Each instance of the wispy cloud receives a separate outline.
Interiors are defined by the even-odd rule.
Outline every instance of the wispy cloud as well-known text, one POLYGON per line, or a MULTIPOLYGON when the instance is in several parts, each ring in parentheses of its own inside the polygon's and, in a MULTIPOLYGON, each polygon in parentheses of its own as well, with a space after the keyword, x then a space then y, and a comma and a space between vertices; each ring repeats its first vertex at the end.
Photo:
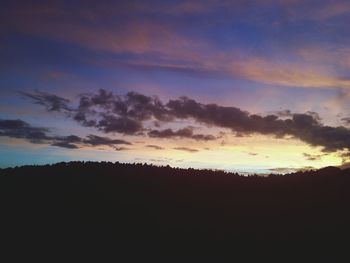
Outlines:
POLYGON ((173 149, 177 150, 184 151, 192 153, 198 152, 198 150, 196 149, 191 148, 187 147, 176 147, 173 149))
POLYGON ((75 149, 82 148, 88 146, 92 147, 101 146, 116 147, 116 145, 131 145, 131 143, 124 140, 116 139, 112 139, 107 137, 103 137, 95 135, 89 135, 85 138, 80 137, 75 135, 64 136, 54 135, 51 134, 49 129, 41 127, 35 127, 24 121, 19 119, 15 120, 4 120, 0 119, 0 136, 12 138, 23 139, 36 144, 47 144, 64 148, 69 149, 75 149))
POLYGON ((321 160, 322 157, 326 155, 324 154, 313 154, 303 153, 304 158, 310 161, 314 161, 321 160))
MULTIPOLYGON (((20 32, 75 44, 96 52, 106 52, 114 54, 127 54, 131 56, 121 59, 116 59, 116 63, 140 67, 145 67, 177 71, 186 71, 192 73, 220 74, 232 77, 250 80, 267 84, 291 87, 312 88, 333 88, 337 87, 350 88, 350 80, 344 76, 340 76, 328 67, 306 62, 292 62, 254 55, 247 50, 240 48, 233 51, 222 51, 208 38, 185 35, 181 26, 166 22, 157 21, 153 19, 128 19, 122 16, 122 23, 113 19, 115 14, 107 9, 94 9, 88 5, 80 11, 73 13, 65 5, 56 4, 40 6, 29 8, 15 8, 7 11, 6 22, 10 28, 20 32), (106 23, 100 24, 92 17, 105 15, 106 23), (241 54, 246 54, 242 58, 241 54)), ((233 4, 229 2, 209 1, 203 3, 195 1, 179 3, 174 10, 183 10, 183 12, 203 12, 205 8, 212 9, 216 7, 245 6, 244 2, 233 4)), ((342 2, 329 6, 321 5, 327 12, 317 8, 320 17, 334 16, 340 13, 350 5, 342 2)), ((130 15, 134 12, 151 12, 142 4, 133 6, 123 2, 119 7, 123 10, 130 10, 126 14, 130 15)), ((255 5, 271 5, 293 6, 300 1, 256 1, 255 5)), ((319 52, 312 47, 313 52, 303 51, 299 52, 305 57, 323 57, 325 52, 319 52)), ((343 61, 349 65, 349 59, 342 56, 336 55, 334 61, 343 61)))
POLYGON ((312 18, 317 19, 328 19, 341 16, 344 15, 349 15, 350 13, 350 3, 347 1, 342 1, 329 1, 324 5, 317 8, 316 9, 313 14, 312 18))
POLYGON ((146 145, 147 148, 150 148, 158 150, 163 150, 164 148, 160 146, 156 145, 146 145))
POLYGON ((349 125, 350 123, 350 117, 345 117, 341 118, 341 121, 343 121, 345 125, 349 125))
POLYGON ((152 130, 147 134, 151 137, 156 138, 187 138, 196 140, 201 141, 207 141, 214 140, 217 138, 216 137, 210 134, 195 134, 193 133, 193 129, 190 127, 187 127, 174 131, 171 129, 157 130, 152 130))
POLYGON ((339 77, 335 76, 330 72, 320 67, 314 67, 299 63, 277 62, 271 61, 264 59, 253 59, 236 63, 233 63, 230 72, 247 79, 269 84, 293 87, 312 88, 334 88, 339 87, 346 88, 350 88, 350 78, 339 77))

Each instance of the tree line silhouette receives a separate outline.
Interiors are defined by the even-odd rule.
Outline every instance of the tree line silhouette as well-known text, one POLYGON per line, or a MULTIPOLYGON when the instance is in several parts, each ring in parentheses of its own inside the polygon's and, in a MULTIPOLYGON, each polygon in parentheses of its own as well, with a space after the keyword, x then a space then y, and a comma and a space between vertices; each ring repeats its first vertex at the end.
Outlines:
POLYGON ((20 240, 27 240, 35 236, 49 242, 60 240, 65 243, 81 244, 93 236, 99 236, 94 242, 111 239, 128 247, 156 247, 168 242, 189 246, 211 244, 219 244, 233 248, 237 244, 250 246, 254 243, 259 245, 278 244, 285 242, 306 246, 340 240, 349 234, 350 169, 344 170, 333 167, 284 175, 256 176, 242 176, 238 174, 221 171, 172 168, 168 166, 161 167, 145 164, 129 164, 105 162, 72 162, 38 166, 37 165, 0 169, 0 191, 3 233, 8 242, 17 244, 20 240))

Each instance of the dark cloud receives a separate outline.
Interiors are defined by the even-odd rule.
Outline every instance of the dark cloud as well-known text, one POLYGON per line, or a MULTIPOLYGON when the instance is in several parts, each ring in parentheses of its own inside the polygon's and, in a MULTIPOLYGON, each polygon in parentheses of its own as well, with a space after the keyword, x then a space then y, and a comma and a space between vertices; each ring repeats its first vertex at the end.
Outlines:
POLYGON ((318 121, 321 121, 322 119, 318 113, 316 112, 310 111, 306 111, 308 112, 304 113, 311 116, 318 121))
POLYGON ((173 149, 177 150, 189 152, 191 153, 198 152, 198 150, 196 149, 185 147, 176 147, 173 149))
POLYGON ((314 154, 303 153, 303 157, 304 156, 306 160, 312 161, 316 161, 321 159, 325 154, 313 155, 314 154))
POLYGON ((55 95, 44 92, 38 91, 36 91, 32 93, 23 92, 19 92, 23 95, 30 98, 34 101, 34 103, 44 106, 48 111, 69 111, 68 105, 70 102, 69 100, 55 95))
POLYGON ((190 127, 185 127, 185 128, 174 131, 171 129, 157 130, 153 130, 148 133, 149 137, 166 138, 176 137, 179 138, 188 138, 196 140, 202 140, 207 141, 216 139, 217 138, 212 135, 194 134, 193 133, 193 129, 190 127))
POLYGON ((126 141, 117 139, 113 139, 106 137, 102 137, 95 135, 88 135, 85 139, 75 135, 65 136, 60 136, 50 135, 49 129, 40 127, 34 127, 27 123, 21 120, 0 120, 0 136, 4 136, 12 138, 16 138, 25 139, 32 143, 43 144, 49 144, 53 146, 56 146, 69 149, 75 149, 80 148, 83 146, 107 146, 114 147, 120 144, 131 145, 131 143, 126 141))
POLYGON ((75 135, 69 135, 71 136, 55 137, 55 139, 59 141, 63 141, 69 143, 80 143, 84 140, 80 137, 75 135))
POLYGON ((113 94, 105 90, 101 89, 97 94, 84 94, 80 96, 79 104, 77 108, 72 108, 68 107, 69 100, 58 96, 38 91, 32 93, 22 92, 22 94, 31 99, 37 104, 42 105, 49 111, 63 112, 69 117, 86 127, 94 127, 106 133, 115 132, 125 134, 134 134, 143 130, 142 121, 149 119, 155 114, 157 118, 162 119, 161 113, 157 114, 157 112, 163 112, 162 110, 158 109, 160 101, 156 98, 152 98, 136 93, 129 93, 125 96, 121 97, 113 94))
POLYGON ((126 103, 128 109, 126 113, 130 118, 136 119, 142 121, 151 119, 153 116, 156 120, 163 121, 171 121, 173 118, 166 109, 162 102, 156 97, 150 97, 137 93, 133 92, 129 92, 126 96, 125 101, 125 105, 126 103))
POLYGON ((26 139, 31 142, 34 143, 41 143, 51 139, 50 138, 47 134, 48 130, 48 129, 40 127, 34 127, 23 121, 18 119, 16 120, 0 120, 0 136, 5 136, 13 138, 17 138, 26 139))
POLYGON ((350 151, 345 151, 347 152, 341 152, 337 154, 342 160, 343 165, 345 163, 350 163, 350 151))
MULTIPOLYGON (((277 117, 286 118, 290 118, 294 116, 296 114, 291 111, 287 109, 284 110, 275 112, 275 115, 279 116, 277 117)), ((315 119, 319 121, 321 121, 321 118, 317 112, 312 111, 308 111, 304 113, 306 114, 304 115, 309 115, 313 117, 315 119)))
POLYGON ((350 162, 346 162, 344 163, 343 163, 339 166, 337 166, 341 169, 350 169, 350 162))
POLYGON ((346 125, 350 125, 350 117, 345 117, 340 119, 342 120, 340 121, 344 121, 342 122, 346 125))
MULTIPOLYGON (((32 94, 26 93, 34 102, 45 106, 47 110, 64 112, 69 116, 84 126, 94 127, 106 133, 114 132, 131 135, 143 134, 145 122, 154 123, 168 123, 178 120, 193 121, 211 127, 217 127, 229 129, 240 136, 248 136, 255 133, 274 136, 280 138, 288 136, 298 139, 313 146, 321 146, 326 151, 350 150, 350 130, 342 126, 334 127, 324 125, 316 112, 309 112, 302 114, 293 113, 288 110, 275 114, 264 116, 247 112, 235 107, 226 107, 215 104, 203 104, 187 97, 183 97, 163 103, 156 97, 151 97, 133 92, 128 93, 123 97, 104 90, 97 92, 80 96, 79 106, 75 108, 69 107, 67 99, 60 99, 53 95, 32 94), (60 101, 53 105, 52 101, 60 101)), ((163 138, 177 137, 182 138, 192 138, 198 140, 214 140, 214 135, 193 134, 192 129, 184 128, 177 131, 169 129, 161 130, 155 129, 148 132, 148 136, 163 138)))
POLYGON ((62 141, 63 142, 57 142, 50 144, 53 146, 54 146, 70 149, 78 149, 79 147, 77 145, 70 143, 62 141))
POLYGON ((163 150, 164 148, 160 146, 156 145, 146 145, 146 147, 151 148, 158 150, 163 150))
POLYGON ((129 150, 129 148, 123 147, 115 147, 114 149, 117 151, 122 151, 129 150))
POLYGON ((116 117, 112 115, 108 114, 101 114, 102 119, 94 126, 107 133, 114 132, 116 132, 126 134, 134 134, 142 130, 143 129, 142 122, 126 117, 116 117))
POLYGON ((157 159, 151 158, 153 159, 149 159, 149 161, 154 162, 166 162, 169 160, 163 159, 157 159))
POLYGON ((303 166, 305 167, 297 168, 292 168, 284 167, 272 168, 268 170, 273 173, 284 174, 299 172, 304 171, 316 170, 316 168, 311 166, 303 166))
POLYGON ((102 137, 95 135, 88 135, 86 139, 82 140, 83 143, 89 145, 93 146, 110 145, 116 145, 120 144, 131 145, 131 143, 123 140, 117 139, 113 139, 106 137, 102 137))
POLYGON ((246 137, 250 137, 250 135, 248 134, 243 133, 239 132, 236 132, 234 133, 235 137, 240 138, 246 137))
POLYGON ((50 144, 53 146, 56 146, 69 149, 76 149, 81 148, 75 144, 79 144, 84 140, 78 136, 74 135, 69 135, 71 136, 57 136, 51 137, 51 141, 54 141, 50 144))
POLYGON ((125 145, 131 145, 131 143, 123 140, 117 139, 112 139, 107 137, 103 137, 91 134, 83 138, 73 135, 62 137, 52 137, 52 141, 55 141, 50 145, 57 146, 72 149, 80 148, 83 146, 90 146, 94 147, 101 146, 108 146, 113 148, 116 149, 116 145, 124 144, 125 145))
POLYGON ((293 114, 290 110, 286 109, 287 110, 283 110, 275 112, 275 114, 279 117, 292 117, 293 115, 293 114))
POLYGON ((183 119, 193 119, 197 121, 208 125, 232 129, 233 131, 237 131, 244 134, 257 133, 282 137, 290 135, 307 143, 314 146, 322 146, 325 151, 350 150, 350 130, 344 127, 332 127, 323 125, 316 117, 309 114, 293 114, 291 118, 285 119, 280 119, 275 115, 262 116, 246 112, 234 107, 225 107, 214 104, 202 104, 185 97, 175 100, 171 100, 167 105, 172 111, 176 117, 183 119))

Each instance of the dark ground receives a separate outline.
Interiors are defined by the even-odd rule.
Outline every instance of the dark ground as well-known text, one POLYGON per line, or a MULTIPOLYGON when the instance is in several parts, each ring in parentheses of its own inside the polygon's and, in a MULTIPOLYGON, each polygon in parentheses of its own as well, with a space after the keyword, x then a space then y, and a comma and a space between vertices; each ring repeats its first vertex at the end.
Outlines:
POLYGON ((194 256, 191 261, 198 262, 203 258, 216 262, 242 260, 255 258, 261 261, 277 258, 280 263, 293 258, 293 262, 320 262, 330 256, 326 262, 339 262, 337 257, 346 253, 349 242, 350 171, 330 167, 314 172, 298 173, 285 176, 255 177, 246 177, 220 172, 176 169, 143 165, 71 162, 47 166, 30 166, 0 170, 1 229, 2 251, 15 251, 12 256, 23 256, 28 249, 30 255, 37 255, 47 251, 53 258, 68 255, 68 251, 83 256, 98 255, 99 260, 106 253, 118 259, 126 256, 131 262, 133 258, 140 258, 144 261, 164 254, 166 262, 179 257, 179 261, 189 262, 189 258, 181 258, 186 251, 194 256), (305 251, 309 258, 301 256, 305 251))

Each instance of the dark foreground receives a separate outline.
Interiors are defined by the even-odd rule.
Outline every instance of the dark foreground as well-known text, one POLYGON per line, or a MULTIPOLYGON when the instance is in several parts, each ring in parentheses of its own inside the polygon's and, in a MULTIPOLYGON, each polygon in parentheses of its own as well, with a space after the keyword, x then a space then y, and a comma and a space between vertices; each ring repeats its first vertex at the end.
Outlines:
MULTIPOLYGON (((85 163, 76 162, 58 164, 50 166, 34 166, 0 170, 1 216, 1 238, 4 243, 3 250, 15 249, 13 256, 20 254, 27 248, 34 254, 52 250, 51 256, 56 257, 64 255, 70 251, 80 251, 85 257, 101 248, 113 254, 115 258, 126 256, 130 259, 140 257, 146 262, 148 258, 165 254, 167 261, 177 257, 187 250, 198 259, 203 255, 207 258, 213 257, 211 261, 221 262, 220 257, 233 259, 242 256, 246 259, 254 257, 261 259, 268 259, 272 256, 279 257, 281 263, 295 257, 295 262, 319 262, 318 258, 325 259, 326 253, 334 260, 346 250, 350 241, 349 233, 350 217, 350 171, 328 168, 314 172, 284 176, 274 176, 267 178, 241 176, 219 172, 163 168, 141 165, 102 163, 85 163), (299 255, 308 251, 309 259, 298 260, 299 255), (331 248, 338 250, 329 254, 331 248)), ((102 257, 105 253, 100 253, 98 258, 102 257)))

